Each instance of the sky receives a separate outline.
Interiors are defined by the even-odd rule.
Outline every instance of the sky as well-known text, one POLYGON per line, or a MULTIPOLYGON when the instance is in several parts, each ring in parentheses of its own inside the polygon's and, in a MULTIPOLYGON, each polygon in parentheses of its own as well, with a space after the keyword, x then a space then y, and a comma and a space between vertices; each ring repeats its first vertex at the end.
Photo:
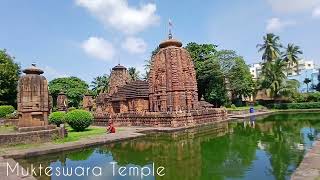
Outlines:
POLYGON ((90 83, 94 77, 110 73, 110 69, 120 62, 127 67, 136 67, 140 72, 144 72, 145 60, 149 59, 151 53, 168 35, 168 20, 172 21, 173 25, 172 29, 173 37, 183 42, 185 46, 188 42, 205 43, 210 43, 218 45, 218 49, 227 49, 234 50, 246 60, 247 64, 260 62, 261 56, 257 51, 256 45, 262 42, 262 37, 269 32, 279 35, 282 44, 293 43, 301 47, 304 53, 302 57, 320 64, 320 0, 185 0, 53 0, 1 0, 0 13, 1 24, 0 33, 0 49, 6 49, 9 54, 13 56, 23 69, 34 63, 45 71, 45 75, 48 80, 60 77, 76 76, 90 83))

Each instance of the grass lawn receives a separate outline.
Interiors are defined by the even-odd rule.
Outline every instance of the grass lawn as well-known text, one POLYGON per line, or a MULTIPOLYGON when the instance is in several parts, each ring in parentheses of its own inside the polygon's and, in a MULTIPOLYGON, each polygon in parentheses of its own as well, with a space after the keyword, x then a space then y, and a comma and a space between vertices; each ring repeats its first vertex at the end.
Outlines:
MULTIPOLYGON (((250 109, 250 106, 246 106, 242 107, 230 108, 227 108, 227 110, 237 111, 248 110, 250 109)), ((254 106, 254 109, 257 110, 264 108, 265 108, 265 107, 261 105, 254 106)))
POLYGON ((59 144, 68 142, 72 142, 77 141, 83 138, 86 138, 101 135, 106 134, 106 129, 103 127, 90 127, 84 131, 82 132, 78 132, 74 131, 71 127, 67 127, 68 133, 68 137, 66 137, 63 139, 58 139, 54 140, 54 143, 58 143, 59 144))
POLYGON ((4 126, 0 126, 0 134, 11 133, 15 132, 14 127, 15 126, 6 126, 2 125, 4 126))

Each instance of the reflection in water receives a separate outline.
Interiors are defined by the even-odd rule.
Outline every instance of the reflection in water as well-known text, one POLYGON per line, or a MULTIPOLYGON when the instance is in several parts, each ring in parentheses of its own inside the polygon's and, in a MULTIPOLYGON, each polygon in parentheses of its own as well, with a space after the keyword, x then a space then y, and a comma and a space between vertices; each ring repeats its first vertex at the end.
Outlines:
MULTIPOLYGON (((173 179, 177 180, 236 179, 257 179, 261 180, 266 179, 288 179, 292 173, 301 161, 306 149, 310 149, 314 141, 319 136, 320 124, 320 114, 308 113, 302 114, 281 114, 273 115, 263 118, 257 118, 253 116, 249 119, 242 122, 222 123, 200 128, 171 133, 157 133, 133 140, 70 152, 65 152, 33 158, 17 160, 26 168, 30 164, 55 167, 98 166, 103 167, 103 177, 50 177, 53 179, 141 179, 137 177, 133 178, 117 176, 112 177, 112 167, 109 163, 113 161, 117 162, 118 166, 133 167, 131 166, 146 167, 151 167, 153 163, 157 166, 164 166, 167 174, 163 177, 155 177, 151 176, 143 179, 173 179)), ((42 176, 38 179, 51 179, 48 177, 42 176)))

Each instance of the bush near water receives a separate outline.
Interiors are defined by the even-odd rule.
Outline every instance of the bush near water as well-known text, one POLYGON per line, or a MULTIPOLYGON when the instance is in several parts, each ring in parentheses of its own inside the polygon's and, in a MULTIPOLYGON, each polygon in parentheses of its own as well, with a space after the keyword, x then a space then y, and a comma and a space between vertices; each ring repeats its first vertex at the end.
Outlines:
POLYGON ((68 112, 66 115, 66 121, 71 127, 73 129, 76 131, 83 131, 91 125, 93 121, 93 116, 90 112, 83 110, 75 110, 68 112))
POLYGON ((49 118, 49 122, 50 124, 54 124, 58 126, 60 126, 61 123, 62 125, 65 121, 66 112, 65 114, 65 112, 57 111, 58 112, 54 112, 50 114, 49 118))

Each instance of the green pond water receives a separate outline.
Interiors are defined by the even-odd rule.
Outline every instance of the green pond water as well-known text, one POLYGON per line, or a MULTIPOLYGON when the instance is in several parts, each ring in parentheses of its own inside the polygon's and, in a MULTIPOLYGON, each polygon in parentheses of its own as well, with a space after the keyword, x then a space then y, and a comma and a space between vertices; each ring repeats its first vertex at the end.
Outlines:
POLYGON ((72 177, 54 174, 50 178, 44 175, 40 176, 38 171, 38 179, 50 179, 57 180, 72 179, 76 180, 89 179, 113 180, 132 179, 141 179, 141 174, 141 169, 146 174, 155 165, 155 172, 158 167, 164 167, 165 176, 151 175, 142 178, 143 179, 190 180, 251 179, 254 180, 290 179, 291 175, 302 160, 305 153, 311 148, 313 143, 318 136, 320 137, 320 113, 282 113, 258 118, 253 117, 244 121, 224 123, 217 124, 200 128, 186 130, 181 132, 167 133, 153 133, 144 137, 132 140, 84 149, 16 160, 26 169, 32 165, 37 168, 40 164, 45 167, 51 167, 55 173, 60 167, 60 172, 67 169, 86 168, 84 175, 81 169, 77 169, 79 177, 73 172, 72 177), (118 173, 119 168, 123 168, 123 173, 127 175, 123 177, 118 173), (136 173, 129 171, 135 169, 136 173), (92 169, 87 172, 88 167, 92 169), (98 166, 100 169, 93 169, 98 166))

